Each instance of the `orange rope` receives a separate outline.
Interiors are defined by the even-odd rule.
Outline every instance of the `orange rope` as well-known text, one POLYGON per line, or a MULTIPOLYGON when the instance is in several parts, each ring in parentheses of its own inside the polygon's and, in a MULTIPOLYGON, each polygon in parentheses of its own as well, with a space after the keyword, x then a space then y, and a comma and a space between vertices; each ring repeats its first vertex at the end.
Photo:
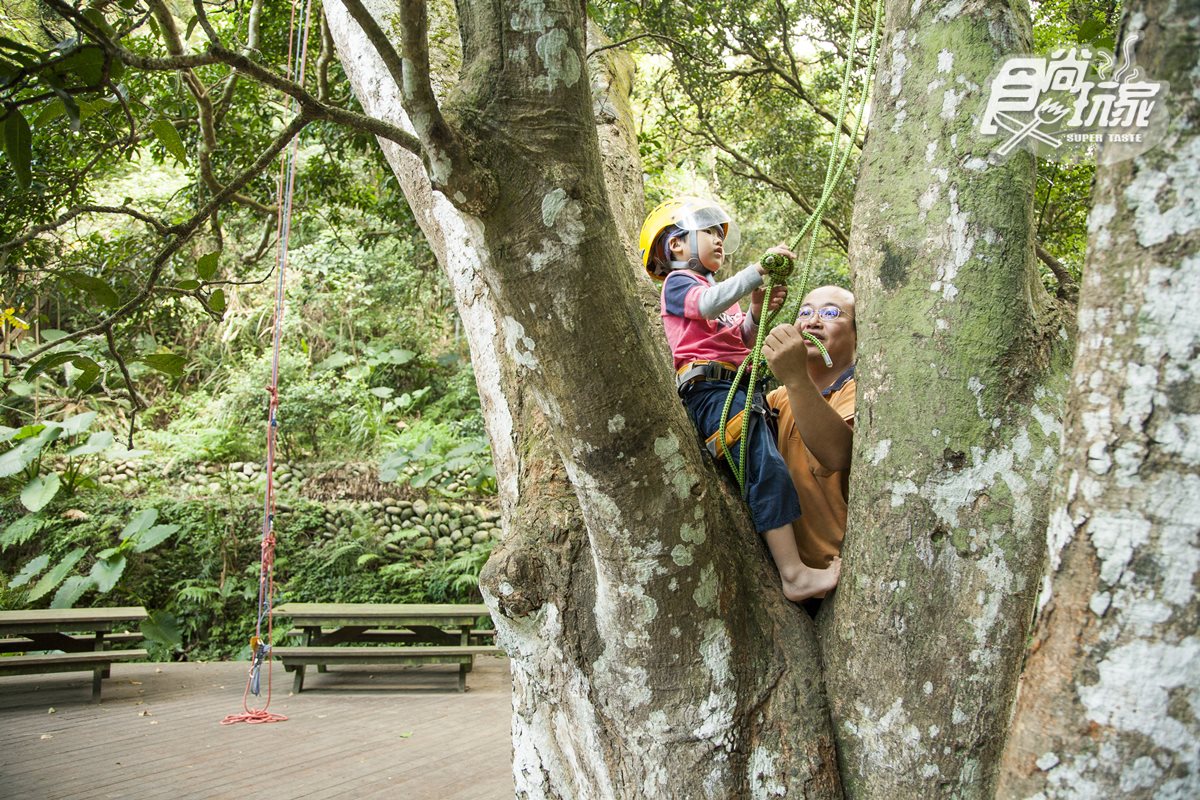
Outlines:
MULTIPOLYGON (((276 538, 274 534, 275 504, 274 472, 279 400, 278 386, 280 351, 284 310, 284 281, 288 259, 298 140, 298 136, 291 142, 286 158, 282 160, 277 187, 278 218, 277 223, 278 250, 276 292, 273 325, 273 357, 271 383, 266 388, 269 396, 268 415, 266 477, 260 575, 259 600, 255 634, 251 639, 251 666, 242 698, 243 712, 226 716, 220 723, 226 725, 242 722, 253 724, 286 721, 287 716, 268 712, 272 694, 273 601, 275 593, 273 572, 276 538), (266 701, 261 708, 249 708, 249 694, 259 695, 258 681, 264 661, 267 668, 267 684, 266 701), (262 628, 265 618, 267 631, 264 640, 262 628)), ((288 76, 292 78, 294 65, 298 62, 298 82, 303 86, 311 20, 311 0, 306 0, 300 25, 302 32, 297 56, 295 42, 297 0, 293 0, 289 40, 288 76)))

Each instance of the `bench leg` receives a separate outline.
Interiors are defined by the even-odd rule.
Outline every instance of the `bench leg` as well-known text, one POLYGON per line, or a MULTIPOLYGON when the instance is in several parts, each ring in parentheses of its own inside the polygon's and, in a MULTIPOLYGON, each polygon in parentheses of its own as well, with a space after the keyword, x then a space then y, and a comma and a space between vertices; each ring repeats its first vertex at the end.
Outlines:
POLYGON ((103 667, 98 667, 93 670, 92 695, 91 702, 96 703, 100 703, 101 697, 101 690, 102 678, 107 670, 103 667))
POLYGON ((293 693, 298 694, 302 691, 305 669, 305 665, 300 664, 295 667, 293 686, 293 693))
POLYGON ((461 693, 466 691, 466 676, 469 669, 469 664, 463 663, 465 664, 460 664, 458 679, 458 689, 461 693))

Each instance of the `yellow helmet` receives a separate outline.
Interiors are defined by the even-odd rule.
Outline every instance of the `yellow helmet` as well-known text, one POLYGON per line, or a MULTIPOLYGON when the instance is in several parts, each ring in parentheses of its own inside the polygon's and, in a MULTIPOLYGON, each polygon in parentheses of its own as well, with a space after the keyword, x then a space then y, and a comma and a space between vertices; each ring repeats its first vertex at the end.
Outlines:
POLYGON ((664 231, 673 228, 693 232, 721 226, 724 232, 724 252, 731 255, 740 243, 740 235, 736 225, 716 201, 690 196, 683 196, 667 200, 651 211, 642 226, 639 237, 639 248, 643 267, 651 278, 662 282, 671 270, 662 254, 655 252, 656 247, 661 247, 659 240, 664 231))

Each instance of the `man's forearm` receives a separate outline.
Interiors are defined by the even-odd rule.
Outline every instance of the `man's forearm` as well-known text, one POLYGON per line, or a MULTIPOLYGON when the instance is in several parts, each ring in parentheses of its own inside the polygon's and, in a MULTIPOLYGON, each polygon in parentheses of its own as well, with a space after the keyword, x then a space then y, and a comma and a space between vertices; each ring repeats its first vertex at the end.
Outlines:
POLYGON ((852 449, 852 428, 823 398, 810 379, 802 379, 787 384, 786 389, 797 430, 807 447, 826 469, 833 471, 842 471, 850 468, 852 449))

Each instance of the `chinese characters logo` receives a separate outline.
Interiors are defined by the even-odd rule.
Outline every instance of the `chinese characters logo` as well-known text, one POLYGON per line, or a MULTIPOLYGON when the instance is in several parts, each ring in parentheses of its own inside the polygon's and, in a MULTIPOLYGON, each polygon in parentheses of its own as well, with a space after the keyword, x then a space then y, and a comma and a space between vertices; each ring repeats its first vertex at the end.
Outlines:
POLYGON ((1139 37, 1135 33, 1125 39, 1119 64, 1105 51, 1076 46, 1055 51, 1049 58, 1033 56, 1012 58, 1003 63, 993 80, 980 128, 981 133, 1000 137, 995 153, 1003 157, 1023 146, 1041 157, 1063 160, 1094 152, 1101 163, 1111 163, 1136 156, 1154 146, 1165 132, 1167 117, 1165 102, 1167 83, 1145 79, 1133 62, 1133 49, 1139 37))

